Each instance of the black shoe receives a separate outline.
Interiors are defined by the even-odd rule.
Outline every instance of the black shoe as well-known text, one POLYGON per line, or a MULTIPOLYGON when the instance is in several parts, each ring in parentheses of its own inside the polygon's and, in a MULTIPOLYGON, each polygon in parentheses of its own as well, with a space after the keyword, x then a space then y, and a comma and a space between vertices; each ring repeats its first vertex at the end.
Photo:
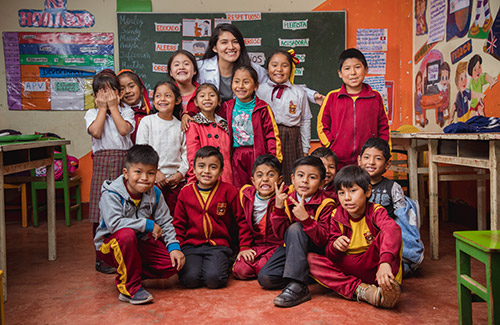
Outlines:
POLYGON ((96 261, 95 267, 96 271, 106 274, 113 274, 116 272, 116 268, 113 267, 106 264, 104 261, 100 260, 98 261, 96 261))
POLYGON ((275 298, 273 302, 276 306, 281 307, 290 307, 298 305, 311 299, 311 295, 307 286, 307 285, 298 282, 292 281, 283 289, 281 294, 275 298))

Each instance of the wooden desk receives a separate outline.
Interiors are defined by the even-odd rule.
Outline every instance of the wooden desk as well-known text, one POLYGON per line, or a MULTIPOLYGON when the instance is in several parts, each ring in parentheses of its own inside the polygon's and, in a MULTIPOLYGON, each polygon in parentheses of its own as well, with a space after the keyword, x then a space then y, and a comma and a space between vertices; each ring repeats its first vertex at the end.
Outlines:
POLYGON ((500 225, 500 184, 499 180, 500 166, 498 160, 500 156, 500 133, 464 134, 422 133, 411 133, 407 134, 390 134, 394 145, 405 145, 408 149, 408 169, 410 184, 410 196, 418 200, 418 174, 429 172, 429 211, 430 225, 431 259, 439 259, 439 226, 438 203, 438 181, 477 180, 478 184, 478 228, 481 230, 485 228, 486 212, 485 199, 486 201, 485 180, 490 179, 491 230, 498 230, 500 225), (427 144, 429 167, 418 167, 417 150, 425 150, 421 144, 427 144), (439 175, 438 172, 449 171, 462 171, 454 166, 462 166, 476 169, 475 173, 448 175, 439 175), (438 163, 453 165, 450 167, 438 167, 438 163), (485 174, 488 169, 490 174, 485 174))
POLYGON ((57 146, 70 144, 70 140, 49 140, 45 141, 21 142, 4 143, 0 144, 0 269, 4 271, 2 279, 3 283, 4 300, 7 301, 7 277, 6 244, 5 209, 4 184, 4 175, 24 171, 43 166, 47 166, 47 202, 48 236, 48 260, 52 261, 56 259, 56 233, 55 192, 54 167, 54 147, 57 146))

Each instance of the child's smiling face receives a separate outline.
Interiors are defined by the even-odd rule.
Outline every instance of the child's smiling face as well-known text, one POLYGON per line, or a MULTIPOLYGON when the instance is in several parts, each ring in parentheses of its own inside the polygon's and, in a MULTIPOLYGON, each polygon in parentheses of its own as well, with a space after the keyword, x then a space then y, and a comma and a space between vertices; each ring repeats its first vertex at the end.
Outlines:
POLYGON ((460 74, 459 78, 458 87, 459 91, 461 92, 465 90, 467 86, 467 75, 465 71, 464 72, 460 74))
POLYGON ((449 83, 449 71, 445 70, 442 70, 441 73, 441 78, 440 82, 442 86, 447 86, 449 83))
POLYGON ((482 73, 482 67, 480 62, 477 62, 475 66, 473 68, 472 73, 472 77, 474 80, 478 80, 478 79, 482 73))

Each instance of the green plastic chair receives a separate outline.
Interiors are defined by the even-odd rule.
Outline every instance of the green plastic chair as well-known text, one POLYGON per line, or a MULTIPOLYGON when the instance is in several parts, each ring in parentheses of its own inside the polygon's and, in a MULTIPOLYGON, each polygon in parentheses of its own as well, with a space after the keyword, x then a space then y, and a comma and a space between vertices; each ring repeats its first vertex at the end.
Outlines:
MULTIPOLYGON (((82 218, 81 191, 81 178, 78 176, 70 176, 68 170, 68 163, 67 159, 66 146, 62 144, 61 149, 61 153, 54 153, 54 159, 58 159, 62 160, 63 172, 63 179, 55 181, 55 189, 64 189, 65 220, 66 226, 71 226, 71 211, 77 210, 77 220, 81 222, 82 218), (75 195, 70 197, 70 189, 76 186, 75 195), (73 198, 77 202, 73 205, 70 204, 73 198)), ((47 189, 47 185, 46 181, 35 181, 31 183, 32 204, 33 212, 33 224, 36 228, 39 224, 38 219, 38 213, 40 209, 46 208, 46 206, 38 207, 37 196, 37 190, 47 189)), ((35 170, 31 170, 31 176, 35 176, 35 170)))

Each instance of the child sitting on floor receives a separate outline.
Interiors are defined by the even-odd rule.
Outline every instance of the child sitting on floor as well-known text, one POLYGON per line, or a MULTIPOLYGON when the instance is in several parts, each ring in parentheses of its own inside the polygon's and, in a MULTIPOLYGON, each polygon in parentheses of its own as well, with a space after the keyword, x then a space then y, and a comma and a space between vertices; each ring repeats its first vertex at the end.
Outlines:
POLYGON ((311 155, 312 156, 320 158, 323 163, 326 170, 325 185, 323 188, 323 190, 327 196, 335 200, 338 206, 338 200, 337 195, 334 188, 334 178, 336 174, 337 170, 337 157, 335 153, 331 149, 323 147, 319 147, 312 152, 311 155))

